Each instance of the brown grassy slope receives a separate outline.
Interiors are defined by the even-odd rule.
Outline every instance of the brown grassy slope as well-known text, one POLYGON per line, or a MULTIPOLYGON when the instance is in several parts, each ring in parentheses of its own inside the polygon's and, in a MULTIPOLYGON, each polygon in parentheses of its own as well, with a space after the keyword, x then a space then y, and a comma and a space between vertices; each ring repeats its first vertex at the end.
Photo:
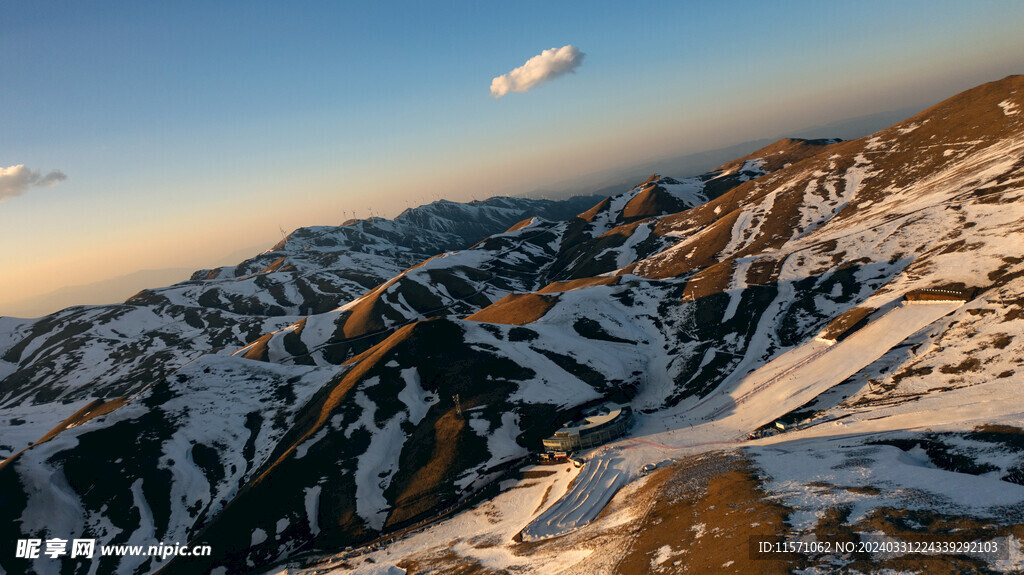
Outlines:
POLYGON ((383 319, 388 306, 381 299, 382 292, 396 282, 397 278, 370 292, 355 305, 350 308, 339 329, 340 333, 340 339, 352 338, 382 330, 385 326, 383 319))
POLYGON ((468 320, 509 325, 522 325, 533 322, 541 318, 557 303, 558 296, 531 294, 510 294, 487 307, 467 317, 468 320))
POLYGON ((688 207, 685 203, 671 195, 666 189, 650 181, 642 185, 641 191, 628 202, 623 208, 622 214, 624 222, 632 222, 637 220, 669 213, 675 213, 688 207))
POLYGON ((733 272, 734 266, 734 259, 728 259, 703 269, 689 278, 684 288, 683 300, 692 301, 727 291, 733 272))
MULTIPOLYGON (((414 366, 424 390, 438 398, 415 425, 402 426, 409 433, 400 454, 397 469, 385 493, 391 507, 384 528, 415 521, 457 499, 460 493, 453 482, 467 471, 488 460, 487 441, 466 424, 466 420, 456 412, 453 396, 459 394, 463 409, 481 408, 478 413, 494 424, 509 407, 508 398, 516 390, 513 382, 531 378, 534 372, 474 347, 463 342, 463 328, 458 323, 441 318, 419 322, 402 328, 374 348, 350 360, 351 368, 321 389, 296 416, 296 420, 252 480, 198 536, 199 540, 218 541, 213 558, 179 560, 170 572, 203 572, 227 558, 239 565, 255 556, 258 565, 266 553, 279 554, 274 541, 253 547, 248 536, 254 526, 271 530, 279 518, 303 509, 303 492, 315 484, 321 487, 317 523, 321 532, 314 538, 302 524, 297 526, 296 541, 312 541, 323 548, 342 547, 369 540, 377 535, 356 512, 356 486, 352 471, 367 446, 368 434, 358 429, 347 436, 345 430, 361 415, 354 396, 358 391, 376 404, 376 418, 405 409, 395 390, 405 386, 403 369, 414 366), (303 457, 297 457, 298 446, 303 445, 303 457)), ((552 431, 545 423, 552 420, 557 408, 549 405, 530 405, 518 411, 524 423, 523 441, 531 444, 552 431)))
POLYGON ((811 140, 796 138, 783 138, 750 154, 724 164, 717 169, 726 174, 740 170, 746 161, 759 159, 763 160, 762 169, 768 172, 774 172, 788 165, 818 154, 827 149, 836 145, 828 143, 828 140, 811 140))
POLYGON ((854 327, 859 325, 862 321, 875 311, 875 308, 857 306, 841 314, 831 321, 824 329, 821 334, 823 338, 835 340, 845 336, 854 331, 854 327))
POLYGON ((412 324, 401 328, 379 344, 345 363, 354 367, 347 371, 326 395, 313 401, 298 414, 292 427, 279 444, 271 458, 272 462, 263 469, 252 483, 257 484, 268 476, 278 464, 294 453, 296 447, 321 428, 340 403, 345 400, 352 389, 387 354, 411 337, 419 324, 412 324))
POLYGON ((887 194, 913 184, 968 154, 1022 131, 1022 115, 1006 117, 997 104, 1016 90, 1018 101, 1024 93, 1024 76, 1012 76, 962 93, 892 127, 862 139, 830 145, 816 155, 811 155, 767 176, 747 182, 700 207, 659 219, 654 234, 682 233, 682 242, 670 253, 628 268, 626 272, 656 278, 673 277, 708 267, 725 257, 752 255, 781 246, 801 231, 796 226, 806 193, 822 193, 822 183, 829 180, 839 191, 843 191, 845 173, 861 155, 871 162, 871 170, 882 175, 864 180, 857 192, 857 202, 847 206, 833 218, 839 221, 856 216, 858 203, 881 199, 887 194), (719 253, 731 234, 738 210, 762 202, 773 192, 774 201, 758 233, 749 238, 742 249, 732 254, 719 253), (817 188, 807 186, 813 180, 818 182, 817 188), (883 144, 872 146, 873 137, 883 144))
POLYGON ((517 231, 526 227, 532 222, 534 218, 530 217, 523 220, 515 224, 506 230, 504 233, 509 233, 517 231))
MULTIPOLYGON (((568 276, 583 277, 588 274, 606 271, 594 265, 593 256, 623 244, 637 229, 637 225, 648 218, 681 212, 688 213, 687 206, 667 192, 658 182, 661 177, 654 173, 638 186, 642 190, 623 207, 622 219, 625 223, 610 230, 598 238, 585 238, 586 245, 579 245, 580 237, 568 234, 563 243, 559 263, 575 262, 568 276)), ((717 197, 741 184, 740 178, 728 177, 741 167, 746 159, 766 158, 765 168, 770 171, 780 169, 783 165, 793 163, 833 146, 819 140, 815 141, 784 139, 716 169, 720 175, 705 182, 705 193, 711 197, 717 197)), ((606 199, 577 218, 581 223, 591 221, 600 213, 610 208, 610 199, 606 199)), ((727 227, 723 230, 724 239, 711 253, 717 253, 727 242, 733 221, 718 224, 727 227)), ((733 201, 724 211, 717 212, 726 216, 735 209, 737 202, 733 201)), ((712 206, 709 222, 714 221, 716 215, 712 206)), ((700 245, 701 252, 708 250, 709 246, 700 245)), ((738 196, 730 195, 729 200, 736 200, 738 196)))
POLYGON ((608 210, 611 205, 611 198, 605 198, 593 207, 585 212, 576 217, 584 221, 589 222, 593 221, 600 213, 608 210))
POLYGON ((285 257, 280 257, 272 262, 267 266, 258 272, 256 273, 262 274, 271 273, 277 271, 283 267, 286 259, 285 257))
POLYGON ((403 486, 398 490, 394 500, 394 510, 389 517, 387 526, 395 525, 429 512, 441 502, 442 494, 438 493, 438 488, 446 481, 453 468, 460 445, 460 439, 466 428, 466 420, 457 414, 456 409, 450 409, 434 421, 426 435, 433 435, 425 443, 430 455, 424 465, 410 471, 405 470, 409 475, 408 479, 397 483, 403 486))
MULTIPOLYGON (((884 168, 891 177, 889 184, 898 188, 928 176, 957 158, 987 147, 996 141, 1021 132, 1024 127, 1024 75, 1015 75, 981 85, 954 96, 902 122, 875 134, 884 140, 895 139, 895 144, 887 149, 876 151, 874 161, 884 168), (998 104, 1005 100, 1014 101, 1021 112, 1013 116, 1006 116, 998 104), (907 134, 898 133, 914 125, 920 126, 907 134), (918 154, 923 149, 935 149, 934 153, 918 154)), ((877 186, 871 191, 882 194, 882 186, 877 186)))
POLYGON ((243 354, 243 358, 260 361, 268 361, 268 347, 270 340, 274 337, 274 333, 267 333, 262 336, 252 343, 247 351, 243 354))
POLYGON ((308 318, 304 318, 295 323, 295 328, 286 334, 281 335, 273 333, 266 334, 257 339, 246 352, 243 356, 243 358, 260 361, 269 361, 269 342, 273 337, 278 336, 285 338, 286 350, 291 351, 297 345, 302 348, 301 353, 306 353, 305 347, 299 336, 304 328, 308 318))
POLYGON ((585 287, 602 285, 603 286, 616 285, 621 278, 618 276, 603 276, 599 277, 584 278, 566 281, 560 281, 552 282, 535 293, 560 293, 585 287))
MULTIPOLYGON (((627 272, 654 278, 674 277, 712 265, 725 256, 733 255, 740 257, 758 253, 766 249, 780 247, 790 239, 799 217, 799 209, 803 202, 803 192, 813 170, 810 165, 818 160, 828 162, 827 158, 811 157, 773 174, 746 182, 703 205, 688 211, 659 219, 654 231, 658 236, 680 231, 688 233, 674 248, 671 257, 657 257, 626 269, 627 272), (776 193, 770 210, 760 217, 761 228, 758 234, 751 237, 743 249, 733 254, 721 253, 731 240, 733 229, 744 208, 764 201, 772 192, 776 193)), ((833 165, 833 171, 843 173, 854 162, 850 160, 833 165)), ((841 178, 834 184, 841 190, 844 182, 841 178)))
POLYGON ((751 559, 748 547, 750 539, 767 539, 785 534, 787 530, 785 523, 789 510, 765 497, 752 466, 745 458, 730 454, 707 454, 687 458, 659 472, 656 500, 641 521, 636 534, 614 571, 623 575, 639 573, 748 573, 762 574, 787 573, 800 566, 799 559, 791 556, 780 556, 776 559, 751 559))
MULTIPOLYGON (((125 405, 128 401, 127 395, 110 400, 96 399, 81 408, 45 434, 37 441, 33 443, 30 447, 47 442, 69 428, 81 425, 92 419, 109 413, 125 405)), ((0 469, 2 469, 14 460, 29 447, 27 447, 0 462, 0 469)))
MULTIPOLYGON (((382 301, 382 296, 388 289, 397 284, 401 286, 402 282, 415 283, 404 278, 409 271, 422 267, 434 258, 429 258, 422 262, 410 267, 397 276, 378 286, 369 292, 354 306, 350 308, 335 336, 338 339, 353 338, 385 329, 384 317, 390 312, 394 313, 386 302, 382 301)), ((432 305, 436 306, 436 301, 423 302, 424 308, 432 305)), ((415 307, 419 303, 414 300, 408 302, 415 307)))
MULTIPOLYGON (((655 272, 644 274, 650 277, 671 277, 706 266, 715 261, 715 256, 724 249, 730 240, 732 229, 739 215, 739 211, 735 209, 729 210, 723 218, 714 217, 713 211, 702 206, 689 211, 699 210, 701 213, 692 217, 706 219, 707 224, 696 234, 671 248, 676 255, 670 261, 670 265, 659 266, 655 272)), ((638 265, 634 264, 625 268, 622 273, 636 273, 638 265)), ((660 220, 653 233, 661 235, 662 224, 660 220)))

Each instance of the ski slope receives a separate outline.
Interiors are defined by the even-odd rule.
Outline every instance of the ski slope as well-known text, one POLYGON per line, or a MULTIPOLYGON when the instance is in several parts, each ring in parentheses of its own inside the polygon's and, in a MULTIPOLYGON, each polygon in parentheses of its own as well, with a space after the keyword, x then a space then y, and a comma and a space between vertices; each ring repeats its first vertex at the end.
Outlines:
POLYGON ((621 464, 625 462, 620 457, 595 458, 588 463, 570 490, 524 529, 522 533, 524 541, 541 539, 556 536, 570 531, 593 520, 618 490, 625 484, 628 473, 621 464))
POLYGON ((751 431, 809 402, 820 394, 850 377, 880 358, 891 349, 918 331, 963 305, 962 301, 951 302, 903 303, 839 343, 832 345, 816 339, 794 350, 799 353, 785 354, 747 377, 715 407, 702 417, 711 420, 720 419, 741 434, 751 431))
MULTIPOLYGON (((585 471, 566 494, 523 530, 524 538, 539 539, 567 533, 592 521, 620 487, 638 476, 640 468, 647 464, 665 460, 667 450, 673 456, 681 456, 722 447, 740 442, 752 431, 811 401, 818 395, 849 378, 878 359, 907 338, 963 305, 960 301, 950 302, 904 302, 839 343, 815 339, 785 353, 744 378, 733 389, 717 391, 685 412, 663 420, 666 431, 635 435, 589 453, 585 471)), ((649 420, 639 431, 649 431, 653 425, 649 420)))

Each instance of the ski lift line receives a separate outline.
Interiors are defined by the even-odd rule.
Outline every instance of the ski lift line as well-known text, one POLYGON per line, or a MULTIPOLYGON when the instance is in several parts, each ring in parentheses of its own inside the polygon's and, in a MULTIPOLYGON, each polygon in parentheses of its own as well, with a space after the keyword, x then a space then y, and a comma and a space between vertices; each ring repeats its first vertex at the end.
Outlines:
POLYGON ((818 351, 803 359, 784 371, 779 373, 758 385, 753 389, 736 398, 731 405, 724 406, 716 410, 709 415, 712 419, 716 418, 726 411, 742 404, 758 393, 776 382, 781 378, 804 366, 831 350, 833 346, 829 346, 818 351))
MULTIPOLYGON (((761 390, 766 386, 781 377, 804 365, 808 362, 816 358, 831 349, 831 346, 818 351, 790 367, 790 368, 774 376, 756 387, 742 396, 731 405, 726 408, 720 409, 713 413, 711 417, 717 417, 725 409, 732 408, 746 400, 748 396, 761 390)), ((700 407, 709 401, 721 395, 711 393, 682 413, 689 413, 700 407)))

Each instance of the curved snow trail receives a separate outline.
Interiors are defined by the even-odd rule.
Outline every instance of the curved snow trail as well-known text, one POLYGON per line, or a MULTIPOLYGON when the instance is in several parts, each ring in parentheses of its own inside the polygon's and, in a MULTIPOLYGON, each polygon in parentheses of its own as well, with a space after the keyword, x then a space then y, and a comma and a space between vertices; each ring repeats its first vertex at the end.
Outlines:
POLYGON ((618 467, 625 465, 625 459, 608 455, 594 456, 586 464, 583 472, 577 479, 570 490, 526 527, 523 531, 523 540, 537 540, 556 536, 572 531, 593 520, 600 512, 616 492, 625 484, 628 474, 625 470, 618 467))

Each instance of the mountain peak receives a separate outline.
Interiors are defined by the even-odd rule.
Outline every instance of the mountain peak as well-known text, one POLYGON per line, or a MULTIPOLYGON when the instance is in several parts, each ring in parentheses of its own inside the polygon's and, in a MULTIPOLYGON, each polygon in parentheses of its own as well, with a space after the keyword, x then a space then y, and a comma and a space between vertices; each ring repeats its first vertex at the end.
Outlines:
MULTIPOLYGON (((1013 76, 964 92, 885 130, 854 141, 783 139, 698 177, 675 179, 656 174, 615 196, 562 203, 499 197, 460 205, 443 199, 393 218, 297 229, 274 251, 173 286, 144 292, 125 305, 75 308, 32 321, 0 319, 0 414, 5 505, 0 505, 0 535, 8 539, 79 535, 115 542, 161 537, 184 542, 214 541, 213 557, 173 557, 163 573, 269 571, 274 562, 316 549, 328 552, 373 543, 352 553, 300 560, 311 569, 479 570, 479 557, 515 557, 514 570, 543 570, 557 554, 561 567, 589 573, 620 560, 624 572, 653 570, 703 534, 743 526, 735 541, 785 525, 789 537, 899 530, 906 540, 926 540, 968 516, 972 532, 1001 545, 1018 534, 1024 499, 1020 389, 1024 333, 1024 77, 1013 76), (627 437, 582 454, 584 465, 518 470, 544 438, 613 399, 641 414, 627 437), (580 542, 601 541, 611 552, 561 553, 580 542), (764 517, 726 515, 740 500, 744 509, 771 506, 764 517), (702 452, 702 467, 672 464, 667 459, 702 452), (727 452, 742 469, 720 465, 709 451, 727 452), (681 516, 688 543, 662 519, 681 516), (515 533, 548 537, 543 543, 518 543, 515 533), (452 521, 438 529, 420 529, 422 521, 452 521), (638 518, 624 538, 621 518, 638 518)), ((101 566, 104 572, 145 571, 132 557, 101 566)), ((907 568, 854 557, 848 569, 907 568)), ((959 570, 984 570, 996 564, 974 555, 959 570)))

